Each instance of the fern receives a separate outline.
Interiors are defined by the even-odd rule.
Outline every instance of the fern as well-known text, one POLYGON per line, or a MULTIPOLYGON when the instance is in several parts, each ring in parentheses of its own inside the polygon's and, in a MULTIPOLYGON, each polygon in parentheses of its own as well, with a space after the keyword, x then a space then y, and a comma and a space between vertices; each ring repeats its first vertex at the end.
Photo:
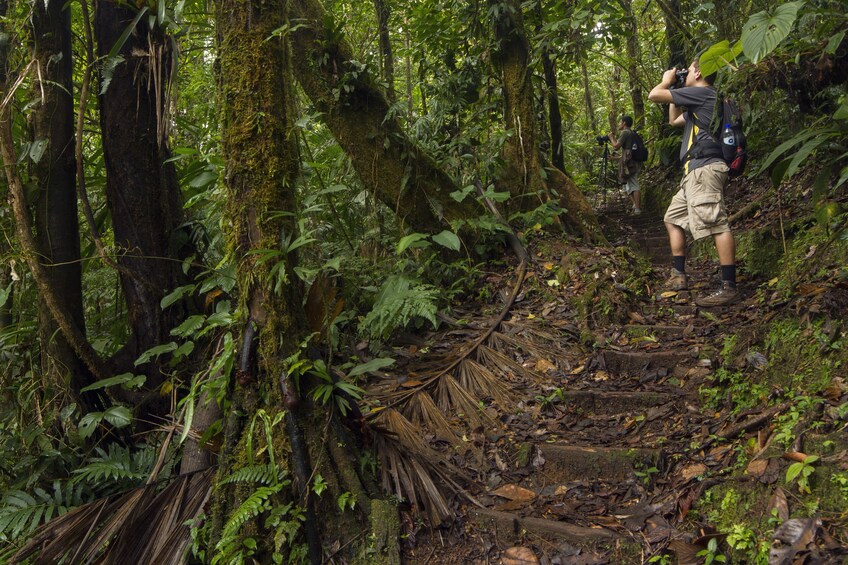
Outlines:
POLYGON ((281 483, 286 474, 286 470, 278 469, 276 465, 266 464, 263 464, 244 467, 233 472, 229 476, 222 480, 220 484, 247 483, 257 483, 265 485, 272 485, 276 483, 281 483))
POLYGON ((59 480, 53 482, 53 493, 40 488, 33 489, 33 494, 17 489, 9 490, 4 493, 0 507, 0 540, 9 541, 30 534, 40 525, 56 516, 63 515, 71 508, 82 504, 82 485, 75 485, 70 481, 63 484, 59 480))
POLYGON ((272 486, 262 486, 253 491, 228 520, 222 531, 220 539, 215 548, 216 554, 211 561, 212 565, 220 563, 233 563, 243 562, 244 557, 241 553, 244 542, 239 540, 242 527, 246 523, 264 512, 272 510, 273 506, 269 498, 281 491, 288 484, 280 482, 272 486))
MULTIPOLYGON (((147 478, 154 462, 153 457, 155 452, 149 446, 131 453, 128 448, 112 444, 107 452, 100 448, 96 448, 97 456, 89 457, 85 466, 73 471, 74 477, 73 482, 89 484, 101 490, 104 482, 118 483, 119 490, 143 481, 147 478)), ((115 489, 109 488, 109 492, 115 489)))
POLYGON ((414 318, 423 318, 429 321, 434 327, 437 325, 436 314, 438 310, 436 303, 439 297, 438 290, 431 285, 421 284, 402 275, 389 277, 381 288, 372 310, 363 320, 360 325, 360 331, 374 338, 387 339, 392 332, 399 328, 406 327, 414 318))

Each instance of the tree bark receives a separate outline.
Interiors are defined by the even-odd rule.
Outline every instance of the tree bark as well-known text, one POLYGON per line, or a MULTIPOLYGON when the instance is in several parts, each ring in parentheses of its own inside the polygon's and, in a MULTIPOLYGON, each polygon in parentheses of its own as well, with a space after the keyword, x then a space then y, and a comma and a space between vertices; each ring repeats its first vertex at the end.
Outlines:
MULTIPOLYGON (((162 310, 160 302, 165 295, 186 282, 179 261, 187 250, 179 248, 176 231, 183 219, 181 196, 173 164, 167 162, 170 154, 162 128, 167 106, 166 95, 173 54, 160 29, 151 29, 146 18, 142 18, 119 51, 123 61, 115 65, 107 90, 100 95, 100 117, 106 173, 106 197, 111 214, 115 245, 119 252, 118 264, 124 267, 119 277, 126 301, 131 334, 129 341, 113 359, 119 370, 129 368, 138 355, 156 345, 170 341, 169 331, 185 316, 181 303, 162 310)), ((138 12, 115 0, 100 0, 96 5, 95 32, 99 57, 106 57, 138 12)), ((165 378, 160 367, 165 358, 160 358, 160 363, 149 363, 140 368, 147 376, 146 387, 151 390, 161 385, 165 378)), ((153 410, 161 411, 167 408, 161 405, 153 410)))
MULTIPOLYGON (((0 293, 9 290, 4 304, 0 305, 0 332, 11 325, 13 321, 12 310, 14 299, 14 290, 11 272, 11 265, 3 264, 0 268, 0 293)), ((6 15, 8 6, 7 0, 0 0, 0 92, 6 92, 7 72, 7 59, 9 38, 4 19, 6 15)), ((5 255, 9 248, 6 237, 2 237, 0 241, 0 254, 5 255)), ((3 231, 5 236, 7 225, 3 221, 3 231)))
POLYGON ((535 207, 536 203, 558 198, 560 206, 564 209, 565 224, 568 229, 590 240, 603 241, 603 236, 591 206, 570 178, 560 172, 554 171, 546 182, 543 170, 543 164, 538 146, 535 125, 532 86, 529 63, 530 47, 525 34, 520 4, 517 0, 488 0, 492 11, 498 15, 494 22, 495 37, 498 41, 498 48, 493 58, 500 69, 504 92, 504 116, 506 125, 513 133, 504 146, 503 155, 505 170, 499 183, 508 189, 517 208, 526 210, 535 207))
POLYGON ((384 204, 396 213, 401 222, 420 232, 430 232, 444 229, 446 221, 466 219, 477 215, 483 211, 471 198, 458 203, 449 196, 458 189, 456 182, 404 133, 396 119, 388 117, 389 104, 384 94, 374 83, 366 71, 352 65, 352 51, 345 41, 327 36, 324 24, 326 13, 318 0, 292 0, 289 4, 290 15, 300 23, 291 32, 294 72, 297 79, 350 159, 362 182, 373 191, 384 204))
POLYGON ((620 0, 620 4, 624 12, 625 20, 628 31, 626 38, 627 65, 629 88, 633 115, 634 127, 643 127, 645 111, 643 93, 639 77, 638 66, 642 59, 639 43, 638 27, 631 0, 620 0))
POLYGON ((593 133, 598 131, 598 126, 591 90, 591 85, 589 81, 587 64, 585 55, 580 55, 580 63, 584 96, 584 101, 592 129, 593 133))
POLYGON ((394 84, 394 65, 393 54, 389 30, 390 8, 387 0, 374 0, 374 4, 377 20, 379 44, 382 65, 381 66, 382 78, 386 84, 386 95, 388 103, 393 105, 396 99, 394 84))
MULTIPOLYGON (((38 190, 35 200, 35 223, 37 238, 49 284, 62 299, 68 314, 75 325, 85 334, 79 231, 75 178, 76 166, 74 151, 74 120, 70 10, 61 2, 35 2, 33 6, 32 19, 34 43, 33 54, 38 66, 35 90, 41 97, 32 116, 33 141, 37 147, 46 144, 43 154, 31 164, 31 173, 38 190)), ((42 301, 39 305, 39 332, 42 344, 42 371, 49 385, 61 387, 66 374, 70 377, 70 388, 76 393, 95 379, 80 360, 64 335, 60 332, 48 308, 42 301)), ((88 408, 94 398, 88 398, 83 407, 88 408)))
MULTIPOLYGON (((262 261, 256 251, 285 249, 286 237, 297 237, 295 216, 276 213, 296 211, 295 191, 300 163, 295 137, 290 134, 295 120, 292 110, 292 63, 283 38, 268 39, 274 30, 284 26, 284 0, 218 0, 216 4, 220 59, 220 88, 223 116, 222 138, 226 162, 227 209, 230 225, 231 255, 238 258, 237 273, 240 308, 246 312, 247 325, 229 412, 255 418, 260 409, 272 417, 282 414, 287 434, 275 437, 265 452, 266 462, 276 452, 275 463, 289 470, 294 484, 274 504, 289 500, 306 509, 305 530, 311 563, 322 563, 319 534, 326 533, 342 541, 342 546, 352 551, 362 529, 362 514, 370 512, 370 502, 352 462, 357 460, 329 408, 308 401, 309 374, 288 375, 287 357, 300 354, 299 345, 307 331, 302 286, 294 270, 297 260, 295 251, 281 256, 283 281, 272 270, 273 262, 262 261), (315 500, 310 493, 314 468, 327 482, 331 495, 315 500), (344 492, 357 492, 356 511, 339 513, 335 500, 344 492), (294 388, 293 379, 297 377, 299 388, 294 388)), ((243 451, 251 433, 238 418, 229 418, 219 478, 246 465, 243 451)), ((243 495, 238 490, 222 485, 213 504, 213 538, 243 495)), ((273 531, 254 536, 260 543, 259 562, 267 562, 274 549, 273 531)), ((245 527, 261 531, 263 526, 258 522, 245 527)))

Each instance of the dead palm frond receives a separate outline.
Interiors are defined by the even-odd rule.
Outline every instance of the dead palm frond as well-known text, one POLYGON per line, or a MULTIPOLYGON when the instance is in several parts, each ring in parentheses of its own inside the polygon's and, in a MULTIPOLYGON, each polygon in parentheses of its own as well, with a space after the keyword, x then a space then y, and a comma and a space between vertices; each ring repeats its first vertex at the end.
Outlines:
POLYGON ((431 525, 436 526, 453 516, 453 513, 443 492, 443 486, 453 493, 461 493, 470 498, 456 481, 468 479, 458 467, 449 462, 443 455, 429 447, 420 436, 420 430, 395 409, 387 408, 378 412, 373 422, 375 448, 381 460, 382 479, 384 488, 407 500, 415 508, 420 508, 427 516, 431 525), (434 479, 439 479, 439 486, 434 479))
POLYGON ((478 350, 478 362, 488 367, 492 367, 493 372, 502 376, 509 381, 520 380, 529 380, 537 382, 543 381, 545 377, 530 367, 526 367, 498 350, 485 346, 481 346, 478 350))
POLYGON ((190 539, 190 527, 186 523, 197 518, 202 511, 211 492, 214 469, 210 468, 194 473, 177 476, 162 491, 155 485, 149 484, 126 493, 98 500, 75 509, 43 525, 30 540, 9 562, 13 564, 34 556, 34 565, 57 563, 61 561, 84 564, 95 563, 102 565, 130 563, 180 563, 185 561, 185 555, 190 539))
POLYGON ((466 359, 459 365, 458 378, 459 385, 481 399, 490 398, 502 408, 509 409, 517 403, 516 397, 498 376, 486 367, 470 359, 466 359))
POLYGON ((438 380, 434 393, 434 400, 441 411, 447 414, 452 414, 466 422, 472 429, 486 424, 492 425, 496 422, 484 412, 480 402, 452 376, 447 376, 438 380))
POLYGON ((540 335, 536 332, 531 332, 519 334, 510 334, 502 332, 495 332, 490 337, 487 344, 501 352, 522 351, 533 358, 550 360, 562 356, 562 352, 558 350, 549 344, 541 343, 540 335))
POLYGON ((416 393, 407 404, 404 411, 404 416, 411 422, 416 425, 424 428, 434 434, 437 438, 445 440, 454 445, 459 445, 462 443, 454 428, 449 422, 442 411, 438 407, 428 392, 422 390, 416 393))

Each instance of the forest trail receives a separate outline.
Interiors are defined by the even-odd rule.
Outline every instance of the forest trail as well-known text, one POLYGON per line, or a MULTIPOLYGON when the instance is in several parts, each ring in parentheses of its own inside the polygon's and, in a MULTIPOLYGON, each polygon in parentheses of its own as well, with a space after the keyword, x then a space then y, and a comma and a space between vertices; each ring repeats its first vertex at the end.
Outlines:
MULTIPOLYGON (((669 270, 668 245, 661 217, 655 214, 629 215, 622 198, 613 197, 599 212, 610 229, 613 245, 629 245, 653 263, 651 296, 641 298, 639 310, 629 313, 629 322, 604 328, 595 348, 578 353, 566 347, 562 358, 538 360, 539 354, 525 353, 525 366, 547 369, 548 382, 539 382, 535 394, 531 385, 514 413, 500 416, 506 431, 486 433, 482 448, 488 460, 480 464, 478 479, 486 485, 486 492, 475 494, 482 507, 467 505, 463 533, 454 530, 457 541, 441 537, 406 552, 406 563, 547 563, 570 564, 641 563, 669 548, 692 555, 705 547, 710 534, 697 539, 680 526, 692 504, 714 480, 700 482, 706 470, 726 465, 731 446, 714 443, 715 435, 749 427, 750 421, 703 413, 698 396, 698 387, 708 379, 714 363, 709 357, 733 323, 744 321, 736 313, 746 308, 744 289, 742 303, 705 312, 694 306, 694 298, 714 287, 710 262, 689 261, 690 291, 666 292, 661 286, 669 270)), ((512 313, 516 328, 539 307, 518 304, 512 313)), ((565 339, 569 339, 568 324, 560 323, 565 339)))

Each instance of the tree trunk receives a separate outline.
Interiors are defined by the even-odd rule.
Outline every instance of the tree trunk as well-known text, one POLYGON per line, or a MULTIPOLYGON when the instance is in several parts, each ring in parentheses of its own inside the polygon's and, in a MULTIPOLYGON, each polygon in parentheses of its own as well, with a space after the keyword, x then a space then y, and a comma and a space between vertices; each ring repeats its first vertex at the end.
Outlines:
POLYGON ((346 42, 328 36, 325 29, 326 13, 317 0, 292 0, 289 4, 290 15, 300 23, 290 32, 295 76, 350 159, 362 182, 373 191, 384 204, 396 213, 401 222, 420 232, 430 232, 444 229, 446 221, 472 218, 483 211, 474 200, 468 199, 458 203, 449 196, 458 189, 453 179, 437 166, 435 162, 407 137, 396 118, 387 118, 389 105, 383 92, 376 86, 367 73, 352 65, 352 52, 346 42))
POLYGON ((679 66, 688 67, 690 62, 686 53, 686 41, 692 38, 682 17, 681 6, 680 0, 657 0, 665 16, 666 28, 666 40, 668 45, 669 51, 668 67, 679 66))
MULTIPOLYGON (((35 89, 41 96, 32 117, 33 138, 35 146, 44 146, 43 154, 32 163, 31 172, 38 190, 35 200, 35 222, 37 237, 49 283, 62 300, 71 319, 84 335, 85 331, 81 274, 79 229, 75 180, 76 164, 74 152, 74 120, 70 10, 63 2, 35 2, 33 6, 32 19, 34 43, 33 54, 38 66, 35 89)), ((63 334, 57 331, 57 326, 48 308, 42 301, 39 305, 39 330, 42 346, 42 369, 48 385, 62 389, 65 376, 69 374, 71 390, 77 392, 94 380, 63 334)), ((94 398, 88 398, 83 407, 88 408, 94 398)))
MULTIPOLYGON (((13 280, 11 274, 11 266, 4 263, 0 268, 0 292, 4 292, 8 289, 5 302, 0 307, 0 331, 6 329, 13 323, 12 310, 14 294, 13 280)), ((0 92, 6 92, 7 72, 8 33, 6 27, 5 18, 7 11, 8 4, 7 0, 0 0, 0 92)), ((5 256, 9 250, 8 239, 5 235, 7 225, 3 225, 3 235, 0 239, 0 255, 5 256)), ((7 195, 3 194, 3 201, 7 195)))
POLYGON ((580 55, 580 62, 584 97, 584 101, 592 129, 592 132, 598 132, 598 124, 595 112, 591 90, 591 85, 589 81, 587 64, 585 55, 580 55))
MULTIPOLYGON (((348 554, 368 537, 360 534, 363 515, 371 511, 371 501, 359 478, 351 443, 328 406, 319 406, 309 401, 310 381, 309 374, 290 375, 288 358, 305 354, 298 347, 308 328, 302 304, 303 287, 294 271, 296 256, 294 252, 279 257, 285 280, 280 284, 273 262, 262 261, 256 251, 284 249, 286 236, 297 237, 295 216, 276 213, 296 211, 295 190, 300 165, 295 138, 289 134, 295 120, 292 110, 292 63, 282 38, 268 39, 274 30, 284 26, 284 0, 219 0, 216 4, 220 59, 220 88, 223 107, 223 146, 226 159, 227 206, 230 228, 231 255, 238 258, 237 277, 240 305, 247 321, 226 429, 226 439, 218 477, 222 478, 247 465, 245 449, 257 436, 245 425, 247 418, 256 423, 256 432, 263 426, 259 414, 283 418, 286 435, 274 433, 274 439, 258 459, 288 469, 293 488, 282 491, 268 503, 278 507, 289 501, 306 509, 304 525, 311 563, 322 563, 320 536, 340 542, 348 554), (355 510, 339 513, 336 501, 345 492, 354 493, 357 503, 355 510), (317 501, 311 494, 313 477, 320 473, 330 491, 317 501)), ((233 529, 227 527, 229 516, 251 492, 221 484, 213 504, 213 538, 233 529)), ((257 560, 270 563, 275 539, 274 527, 258 519, 238 529, 240 535, 252 535, 259 543, 257 560)), ((291 551, 291 541, 279 553, 291 551)))
MULTIPOLYGON (((185 315, 180 303, 163 310, 159 303, 165 295, 185 282, 180 263, 182 249, 178 248, 175 230, 182 224, 183 214, 180 191, 173 165, 167 162, 170 154, 162 126, 166 123, 167 91, 173 54, 159 27, 150 30, 147 18, 143 18, 118 52, 124 60, 116 64, 106 91, 100 95, 100 116, 106 174, 106 192, 120 265, 125 269, 120 276, 122 289, 126 300, 131 334, 129 341, 114 359, 119 370, 128 366, 142 353, 154 346, 171 340, 169 332, 185 315)), ((96 4, 95 31, 99 56, 105 58, 136 15, 136 11, 115 0, 101 0, 96 4)), ((158 363, 149 363, 139 369, 147 374, 146 387, 152 390, 162 384, 164 377, 160 368, 163 359, 158 363)))
MULTIPOLYGON (((562 140, 562 118, 559 104, 556 68, 552 58, 553 54, 547 44, 542 47, 541 54, 546 91, 550 130, 550 138, 551 160, 552 164, 564 172, 564 158, 562 140)), ((535 7, 537 20, 536 25, 537 34, 541 29, 544 19, 541 1, 535 7)))
POLYGON ((396 99, 394 85, 394 64, 389 27, 390 10, 388 0, 374 0, 374 5, 377 19, 379 44, 382 65, 381 66, 382 78, 386 84, 386 96, 389 104, 394 104, 396 99))
POLYGON ((564 210, 566 228, 591 240, 600 241, 604 239, 596 218, 588 202, 570 178, 554 171, 546 182, 535 129, 535 116, 530 69, 528 65, 530 57, 530 47, 526 38, 520 4, 517 0, 489 0, 492 12, 498 14, 494 24, 495 37, 498 41, 498 49, 493 57, 500 68, 504 93, 504 114, 506 127, 514 132, 504 146, 503 155, 505 170, 500 182, 502 186, 507 187, 517 208, 526 210, 557 195, 564 210))
POLYGON ((626 25, 628 29, 626 40, 627 63, 629 87, 632 107, 634 127, 643 127, 645 111, 643 94, 639 78, 638 67, 642 59, 640 50, 637 20, 633 13, 632 0, 619 0, 624 13, 626 25))

